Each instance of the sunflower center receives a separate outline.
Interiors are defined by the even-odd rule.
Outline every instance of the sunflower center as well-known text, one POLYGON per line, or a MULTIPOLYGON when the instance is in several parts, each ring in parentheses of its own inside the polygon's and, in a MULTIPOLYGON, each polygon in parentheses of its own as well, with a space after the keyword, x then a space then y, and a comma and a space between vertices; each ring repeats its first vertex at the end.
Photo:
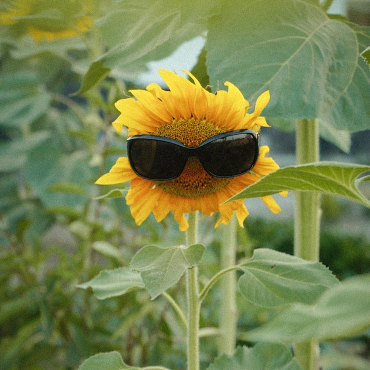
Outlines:
MULTIPOLYGON (((167 181, 158 181, 157 186, 161 188, 164 192, 181 197, 197 198, 213 194, 225 188, 232 180, 231 178, 217 178, 210 175, 205 171, 198 158, 194 157, 190 157, 181 175, 175 179, 167 181)), ((198 146, 205 140, 218 134, 226 132, 225 129, 205 120, 199 120, 191 118, 189 119, 181 119, 175 120, 156 129, 156 131, 152 134, 173 139, 174 139, 189 147, 194 147, 198 146)))

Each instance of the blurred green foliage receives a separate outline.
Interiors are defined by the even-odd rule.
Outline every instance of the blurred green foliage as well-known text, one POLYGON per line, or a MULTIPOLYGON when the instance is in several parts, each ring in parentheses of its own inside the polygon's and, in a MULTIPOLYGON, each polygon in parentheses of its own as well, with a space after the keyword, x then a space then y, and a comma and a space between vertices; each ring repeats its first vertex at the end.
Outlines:
MULTIPOLYGON (((159 225, 151 218, 138 230, 122 198, 96 199, 108 191, 93 185, 94 181, 110 167, 117 156, 125 154, 124 136, 115 136, 111 123, 118 114, 113 105, 133 84, 138 74, 146 69, 146 63, 170 55, 181 43, 205 32, 209 17, 217 31, 207 45, 212 51, 211 69, 218 69, 223 53, 217 53, 217 34, 220 30, 214 16, 222 2, 142 1, 139 7, 136 1, 88 0, 84 9, 77 1, 23 1, 26 13, 13 14, 16 20, 7 24, 4 14, 18 2, 1 1, 0 57, 0 370, 67 370, 76 368, 86 358, 100 351, 119 350, 127 363, 143 366, 160 362, 172 369, 184 368, 185 347, 181 325, 168 302, 161 297, 152 302, 144 291, 132 292, 122 297, 99 301, 88 291, 76 288, 78 284, 89 280, 102 270, 128 265, 138 248, 146 244, 178 245, 184 242, 173 220, 169 218, 159 225), (59 36, 72 27, 78 30, 80 26, 74 22, 88 14, 94 28, 67 37, 59 36), (38 40, 41 31, 50 38, 38 40), (83 94, 74 94, 82 87, 83 94)), ((363 236, 346 235, 324 230, 322 237, 322 261, 341 278, 370 271, 369 240, 363 236)), ((293 223, 248 218, 245 230, 239 230, 239 258, 248 257, 256 246, 292 252, 293 223)), ((213 233, 213 222, 204 220, 201 233, 209 246, 202 267, 208 278, 218 270, 220 232, 213 233)), ((244 331, 263 322, 274 313, 243 302, 240 306, 239 328, 244 331)), ((213 289, 207 297, 201 319, 201 327, 217 326, 218 318, 219 290, 213 289)), ((202 341, 202 363, 207 364, 215 357, 215 337, 202 341)), ((205 85, 208 80, 205 52, 202 52, 196 75, 205 85)), ((361 45, 370 38, 369 31, 352 26, 356 34, 361 34, 361 45)), ((178 285, 171 289, 171 295, 184 304, 178 285)), ((343 210, 335 203, 330 205, 339 216, 343 210)), ((343 142, 337 146, 347 147, 349 140, 345 131, 343 142)), ((224 80, 219 69, 211 77, 224 80)), ((245 88, 249 78, 238 76, 245 88)), ((369 346, 368 335, 360 344, 369 346)), ((357 115, 365 115, 368 110, 366 106, 357 115)), ((365 348, 362 355, 369 356, 369 349, 365 348)))

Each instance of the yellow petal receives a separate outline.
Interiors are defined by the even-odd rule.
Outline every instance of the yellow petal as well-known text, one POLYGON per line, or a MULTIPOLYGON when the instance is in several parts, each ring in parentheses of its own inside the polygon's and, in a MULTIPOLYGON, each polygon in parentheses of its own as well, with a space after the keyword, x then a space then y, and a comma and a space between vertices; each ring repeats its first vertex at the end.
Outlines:
POLYGON ((242 200, 240 205, 236 210, 236 215, 238 222, 240 226, 240 227, 244 227, 244 221, 249 214, 249 213, 242 200))
POLYGON ((108 173, 102 176, 94 183, 104 185, 116 184, 125 182, 131 180, 137 176, 132 169, 130 165, 127 157, 119 157, 115 164, 108 173))
POLYGON ((131 183, 131 187, 126 197, 127 203, 130 207, 131 213, 137 224, 140 225, 149 216, 153 209, 161 193, 161 192, 156 189, 153 189, 151 182, 140 179, 140 185, 135 184, 131 183))
POLYGON ((179 212, 175 212, 174 214, 175 220, 179 223, 179 227, 180 231, 186 231, 188 229, 189 225, 183 213, 179 212))
POLYGON ((262 199, 262 200, 269 209, 275 214, 280 212, 281 210, 281 209, 272 196, 265 196, 260 198, 262 199))
POLYGON ((215 227, 216 229, 221 223, 226 224, 228 224, 232 217, 234 211, 230 201, 230 203, 220 205, 220 211, 221 215, 220 219, 216 222, 215 227))
POLYGON ((275 171, 280 168, 278 164, 270 157, 265 157, 265 156, 269 151, 269 147, 267 146, 263 146, 261 147, 260 148, 260 154, 254 167, 253 168, 253 172, 254 172, 261 176, 264 176, 270 173, 275 171))
POLYGON ((268 103, 270 99, 270 96, 269 89, 262 94, 258 97, 255 105, 255 109, 253 113, 251 114, 246 114, 246 119, 245 123, 246 127, 248 127, 252 128, 256 121, 258 120, 260 126, 268 125, 266 124, 264 119, 260 119, 260 115, 268 103))
POLYGON ((157 222, 160 222, 166 217, 170 210, 169 201, 170 203, 169 196, 169 195, 163 192, 162 193, 158 199, 157 203, 154 207, 153 209, 153 213, 157 222))
POLYGON ((119 129, 123 124, 127 127, 144 131, 153 130, 158 127, 158 123, 144 110, 139 102, 132 98, 128 98, 126 99, 122 99, 116 102, 115 107, 122 113, 113 123, 114 127, 119 129))
POLYGON ((239 126, 243 121, 245 114, 246 107, 249 107, 249 103, 245 99, 241 92, 236 86, 229 82, 226 82, 225 85, 228 86, 228 91, 227 98, 228 104, 227 113, 225 118, 232 129, 239 129, 239 126))
POLYGON ((163 69, 158 71, 163 79, 170 90, 172 96, 174 100, 173 102, 176 106, 179 112, 181 117, 187 119, 191 117, 191 113, 188 102, 190 97, 193 96, 195 86, 189 81, 184 78, 184 77, 176 75, 176 74, 163 69))
POLYGON ((172 120, 172 116, 169 113, 165 108, 162 102, 149 91, 141 90, 129 90, 138 100, 142 105, 143 109, 146 109, 147 113, 150 114, 153 119, 160 122, 169 122, 172 120))

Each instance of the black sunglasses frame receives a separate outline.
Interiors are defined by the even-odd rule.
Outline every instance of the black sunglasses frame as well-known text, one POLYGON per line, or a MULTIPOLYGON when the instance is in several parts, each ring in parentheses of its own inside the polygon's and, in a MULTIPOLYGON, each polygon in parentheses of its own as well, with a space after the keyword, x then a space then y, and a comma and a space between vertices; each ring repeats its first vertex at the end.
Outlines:
POLYGON ((127 148, 128 158, 132 169, 138 176, 148 180, 159 181, 165 181, 172 180, 180 176, 184 169, 185 168, 187 159, 194 156, 199 159, 205 171, 213 177, 224 178, 234 177, 239 176, 248 172, 253 168, 257 160, 259 154, 260 138, 260 133, 249 129, 242 130, 237 130, 216 135, 206 140, 196 147, 189 147, 174 139, 152 135, 138 135, 127 138, 127 148), (216 140, 227 138, 231 136, 237 136, 243 134, 248 134, 252 135, 256 143, 254 157, 253 161, 249 168, 240 173, 231 175, 221 176, 213 173, 204 166, 201 156, 202 148, 208 144, 216 140), (153 178, 142 174, 137 170, 132 157, 132 146, 136 140, 142 140, 144 139, 170 143, 181 148, 185 151, 186 155, 184 162, 184 165, 179 167, 179 173, 175 176, 163 178, 153 178))

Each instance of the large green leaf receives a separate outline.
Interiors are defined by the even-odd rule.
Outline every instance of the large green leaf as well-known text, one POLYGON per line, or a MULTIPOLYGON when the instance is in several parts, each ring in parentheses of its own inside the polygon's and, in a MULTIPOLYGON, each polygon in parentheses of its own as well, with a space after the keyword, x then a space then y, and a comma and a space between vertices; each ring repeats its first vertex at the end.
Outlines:
POLYGON ((88 287, 92 288, 95 295, 98 299, 104 299, 122 295, 130 291, 141 288, 144 288, 144 284, 141 278, 139 273, 131 270, 127 268, 116 268, 118 269, 101 271, 98 275, 91 280, 82 284, 77 285, 80 288, 87 289, 88 287))
POLYGON ((176 50, 181 44, 205 32, 208 17, 214 14, 218 1, 207 0, 200 2, 196 0, 190 0, 185 2, 181 0, 144 0, 139 3, 134 0, 118 2, 112 11, 98 22, 104 40, 108 47, 107 52, 98 58, 91 66, 82 83, 81 91, 86 91, 104 77, 112 69, 118 67, 125 70, 131 70, 136 69, 139 73, 146 63, 166 57, 176 50))
POLYGON ((364 60, 360 56, 361 52, 370 45, 370 27, 361 27, 352 23, 345 23, 357 38, 356 65, 348 85, 340 93, 336 100, 326 109, 321 112, 319 117, 321 123, 326 122, 336 128, 343 129, 347 129, 351 132, 370 129, 370 122, 369 118, 370 114, 370 70, 364 60))
POLYGON ((313 339, 322 340, 328 340, 354 336, 359 334, 370 327, 370 275, 362 275, 348 280, 326 291, 319 300, 315 306, 311 306, 299 304, 293 305, 262 326, 250 332, 243 335, 243 339, 255 341, 266 341, 273 342, 277 341, 290 342, 288 343, 306 341, 313 339))
POLYGON ((206 370, 278 370, 301 370, 301 368, 296 361, 287 347, 281 344, 265 343, 258 343, 255 347, 251 348, 243 347, 239 347, 232 356, 222 355, 206 370))
POLYGON ((280 169, 266 176, 254 184, 249 186, 244 190, 230 199, 231 200, 258 197, 274 194, 286 190, 292 190, 320 192, 344 197, 370 207, 370 202, 358 189, 359 184, 365 177, 357 179, 359 175, 370 171, 370 166, 343 163, 329 162, 320 162, 316 164, 310 164, 291 166, 280 169))
POLYGON ((290 119, 309 119, 318 118, 339 129, 347 129, 353 132, 368 128, 370 83, 370 71, 363 59, 358 56, 363 49, 359 50, 359 44, 369 40, 369 28, 363 28, 361 32, 339 20, 330 19, 320 8, 308 2, 297 0, 263 1, 254 0, 250 1, 239 0, 231 2, 224 0, 224 6, 219 15, 211 19, 206 46, 208 69, 212 85, 217 87, 219 82, 230 81, 236 84, 251 101, 255 101, 258 95, 267 89, 271 90, 271 100, 264 112, 267 117, 290 119))
POLYGON ((288 304, 299 302, 307 304, 314 304, 323 292, 334 285, 338 284, 338 280, 334 276, 324 265, 318 262, 307 261, 294 256, 268 249, 256 249, 252 258, 245 262, 242 266, 244 274, 239 280, 239 288, 244 297, 249 301, 264 307, 276 307, 288 304))
POLYGON ((153 299, 177 282, 183 274, 187 268, 195 267, 202 258, 206 248, 200 244, 196 244, 188 247, 180 246, 166 248, 162 248, 155 246, 147 246, 141 249, 133 258, 130 265, 131 268, 140 272, 143 281, 152 298, 153 299))

